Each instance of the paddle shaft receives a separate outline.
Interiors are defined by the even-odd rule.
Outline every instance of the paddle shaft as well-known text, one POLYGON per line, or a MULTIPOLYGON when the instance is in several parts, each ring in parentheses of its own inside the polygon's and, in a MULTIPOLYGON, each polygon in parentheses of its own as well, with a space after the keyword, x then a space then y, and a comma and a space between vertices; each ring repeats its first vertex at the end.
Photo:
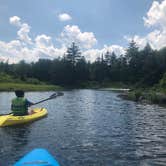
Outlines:
POLYGON ((59 96, 63 96, 64 94, 61 92, 57 93, 56 95, 56 93, 51 95, 49 98, 45 99, 44 99, 33 104, 30 106, 36 105, 45 101, 53 99, 59 96))
POLYGON ((31 106, 36 105, 45 101, 53 99, 54 98, 49 98, 42 100, 32 104, 31 106))

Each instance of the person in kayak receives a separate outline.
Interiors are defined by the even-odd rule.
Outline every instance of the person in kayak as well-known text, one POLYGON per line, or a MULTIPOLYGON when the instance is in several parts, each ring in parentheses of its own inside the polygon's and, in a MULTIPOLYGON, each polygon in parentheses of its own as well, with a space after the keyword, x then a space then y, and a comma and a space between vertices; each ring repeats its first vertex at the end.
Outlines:
POLYGON ((18 116, 22 116, 30 114, 34 113, 33 112, 33 109, 29 114, 28 110, 28 106, 29 108, 32 104, 33 106, 33 103, 29 101, 25 98, 24 97, 24 91, 20 90, 16 90, 15 92, 16 98, 15 97, 12 101, 11 108, 13 115, 18 116))

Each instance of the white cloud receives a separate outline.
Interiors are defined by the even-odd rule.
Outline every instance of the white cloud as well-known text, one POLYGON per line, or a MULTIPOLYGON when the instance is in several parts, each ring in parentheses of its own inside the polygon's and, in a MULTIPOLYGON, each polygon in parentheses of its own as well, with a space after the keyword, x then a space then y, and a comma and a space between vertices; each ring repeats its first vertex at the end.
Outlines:
POLYGON ((113 52, 113 51, 118 55, 122 54, 124 51, 123 47, 121 47, 117 45, 108 46, 104 46, 104 48, 100 49, 95 49, 91 48, 97 43, 97 40, 94 35, 93 32, 81 32, 81 31, 78 26, 75 25, 71 26, 69 25, 65 26, 60 36, 59 40, 62 44, 63 45, 59 48, 58 48, 53 44, 52 37, 45 34, 38 35, 34 38, 32 40, 29 36, 30 32, 30 26, 26 23, 22 22, 21 20, 18 16, 14 16, 9 19, 9 20, 11 24, 18 27, 19 29, 17 32, 18 37, 14 40, 12 40, 9 42, 0 41, 0 61, 8 60, 9 63, 15 63, 21 60, 24 60, 28 62, 36 61, 40 58, 47 58, 52 59, 64 56, 64 54, 67 50, 66 46, 70 46, 73 41, 77 43, 80 47, 84 49, 82 53, 85 58, 91 62, 96 60, 96 58, 100 56, 107 51, 113 52))
POLYGON ((20 17, 16 16, 11 17, 9 18, 9 22, 13 25, 14 25, 20 28, 17 33, 19 39, 23 41, 24 43, 28 44, 32 44, 31 39, 29 36, 30 29, 31 27, 26 23, 22 23, 20 17))
POLYGON ((15 63, 21 61, 19 60, 24 60, 28 62, 36 61, 40 58, 45 58, 52 59, 56 58, 61 57, 63 56, 65 51, 66 51, 66 48, 62 47, 58 49, 53 46, 41 45, 34 43, 33 47, 29 47, 24 45, 21 41, 17 40, 14 40, 10 42, 9 43, 1 41, 0 42, 0 60, 3 61, 8 60, 9 63, 15 63))
POLYGON ((126 54, 125 53, 125 48, 121 46, 117 45, 111 45, 109 46, 105 45, 102 51, 102 52, 106 53, 108 51, 112 53, 113 52, 118 56, 126 54))
POLYGON ((81 48, 89 49, 97 43, 97 40, 94 35, 93 32, 81 32, 81 31, 77 25, 71 25, 73 26, 68 25, 66 26, 65 26, 63 31, 61 32, 59 40, 60 41, 65 44, 68 45, 72 42, 75 42, 79 44, 81 48))
POLYGON ((21 21, 20 23, 21 19, 17 16, 12 16, 14 17, 10 17, 9 20, 10 24, 20 27, 21 25, 21 21))
POLYGON ((62 13, 58 15, 59 20, 62 21, 68 21, 72 19, 72 18, 69 14, 65 13, 62 13))
POLYGON ((83 52, 83 56, 89 61, 94 62, 97 58, 102 56, 102 54, 104 54, 108 51, 112 53, 113 51, 117 56, 124 55, 125 53, 125 48, 122 47, 118 45, 111 45, 109 46, 105 45, 104 48, 100 49, 90 49, 86 51, 83 52))
POLYGON ((128 41, 130 43, 133 39, 135 41, 140 50, 142 50, 146 45, 148 41, 151 46, 151 43, 146 39, 148 38, 137 36, 139 35, 136 35, 132 37, 128 36, 124 36, 124 39, 128 41))
POLYGON ((0 61, 4 61, 8 60, 9 63, 15 63, 21 61, 19 60, 24 60, 28 62, 36 61, 40 58, 47 58, 51 59, 64 56, 63 55, 66 50, 67 49, 63 47, 59 48, 55 48, 52 42, 52 38, 51 37, 44 34, 36 36, 33 43, 32 39, 29 36, 30 30, 30 26, 26 23, 22 23, 20 18, 18 16, 14 16, 10 18, 9 21, 11 24, 16 26, 20 28, 19 29, 17 32, 18 37, 17 40, 12 40, 9 42, 0 41, 0 61))
POLYGON ((147 16, 143 18, 146 26, 150 26, 159 25, 163 27, 165 30, 166 26, 165 28, 166 24, 166 0, 163 0, 160 4, 158 1, 154 1, 152 4, 151 8, 150 9, 147 13, 147 16))
POLYGON ((102 50, 96 49, 90 49, 88 50, 87 50, 82 53, 86 60, 93 62, 97 59, 96 58, 100 57, 102 54, 102 50))
POLYGON ((40 48, 47 47, 48 46, 52 46, 53 45, 51 39, 52 41, 51 37, 44 34, 40 35, 38 35, 35 39, 36 45, 40 48))
POLYGON ((66 48, 64 47, 59 48, 59 49, 54 47, 52 40, 52 38, 51 37, 44 34, 40 35, 39 35, 35 38, 35 42, 36 50, 37 50, 40 57, 41 58, 46 57, 44 58, 49 58, 51 59, 61 57, 63 56, 65 51, 66 51, 66 48))
POLYGON ((20 40, 21 40, 26 43, 31 44, 32 42, 31 43, 31 38, 29 37, 30 27, 28 24, 24 23, 25 24, 22 24, 20 29, 17 33, 18 36, 20 40))
POLYGON ((164 0, 160 3, 156 1, 153 2, 152 5, 146 15, 146 17, 143 17, 144 22, 145 26, 154 28, 154 30, 149 33, 145 36, 140 36, 136 35, 132 37, 125 37, 128 41, 132 38, 133 39, 137 42, 138 45, 141 49, 144 48, 147 42, 151 45, 153 49, 157 49, 158 50, 166 46, 166 0, 164 0))

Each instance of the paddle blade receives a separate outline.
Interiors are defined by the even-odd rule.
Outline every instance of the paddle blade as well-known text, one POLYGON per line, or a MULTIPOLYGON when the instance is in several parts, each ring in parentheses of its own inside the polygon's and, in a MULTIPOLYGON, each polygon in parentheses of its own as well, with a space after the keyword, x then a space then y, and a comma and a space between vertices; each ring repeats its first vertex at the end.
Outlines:
POLYGON ((62 92, 57 92, 57 96, 63 96, 65 94, 62 92))
POLYGON ((58 92, 53 94, 49 97, 52 98, 50 99, 55 98, 59 96, 61 96, 65 95, 61 92, 58 92))

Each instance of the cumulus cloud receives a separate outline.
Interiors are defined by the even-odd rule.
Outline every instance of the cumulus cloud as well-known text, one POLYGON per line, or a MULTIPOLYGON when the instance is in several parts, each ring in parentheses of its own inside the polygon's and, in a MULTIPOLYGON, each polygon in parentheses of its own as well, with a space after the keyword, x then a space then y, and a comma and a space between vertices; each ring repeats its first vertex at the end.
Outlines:
POLYGON ((135 35, 135 36, 131 38, 129 36, 128 41, 131 41, 132 39, 136 42, 140 49, 142 49, 147 45, 145 44, 149 43, 153 49, 157 49, 158 50, 166 46, 166 31, 155 30, 151 32, 150 33, 143 37, 141 37, 137 35, 135 35))
POLYGON ((23 41, 23 42, 28 44, 32 44, 31 39, 29 36, 30 29, 31 27, 26 23, 22 23, 20 17, 16 16, 12 16, 14 17, 10 17, 9 20, 10 24, 14 25, 20 28, 17 33, 19 39, 23 41))
POLYGON ((35 37, 34 42, 29 36, 30 30, 30 26, 26 23, 22 23, 20 18, 17 16, 12 16, 14 17, 10 17, 9 22, 13 25, 18 27, 20 29, 16 32, 18 36, 16 40, 12 40, 9 42, 0 41, 0 61, 4 61, 8 60, 9 63, 15 63, 21 61, 19 60, 24 60, 28 62, 36 61, 41 58, 47 58, 51 59, 64 56, 63 55, 66 50, 67 49, 63 47, 59 48, 55 48, 53 44, 52 39, 51 37, 44 34, 39 35, 35 37))
POLYGON ((51 37, 44 34, 40 35, 38 35, 35 39, 36 45, 40 48, 47 47, 48 46, 52 46, 53 45, 52 42, 52 38, 51 37))
POLYGON ((31 50, 26 48, 22 44, 19 40, 14 40, 7 43, 7 42, 0 41, 0 57, 4 60, 8 60, 9 63, 15 63, 21 60, 24 60, 29 61, 33 59, 34 61, 35 59, 36 58, 32 56, 35 54, 32 54, 31 50))
POLYGON ((51 59, 61 57, 63 56, 65 51, 66 51, 66 48, 64 47, 59 48, 59 49, 54 47, 52 40, 52 38, 51 37, 44 34, 40 35, 39 35, 35 38, 35 42, 36 50, 38 50, 38 55, 39 53, 40 58, 49 58, 51 59))
POLYGON ((14 17, 10 17, 9 20, 10 24, 20 27, 21 25, 21 19, 17 16, 12 16, 14 17))
POLYGON ((102 56, 102 54, 105 54, 108 50, 111 54, 112 53, 114 52, 117 56, 124 55, 125 53, 125 48, 118 45, 111 45, 109 46, 105 45, 104 48, 100 49, 90 49, 83 52, 83 56, 87 59, 86 60, 93 62, 97 59, 97 58, 102 56))
POLYGON ((165 20, 166 16, 166 0, 163 0, 160 4, 158 1, 154 1, 152 4, 152 5, 150 9, 147 13, 147 16, 145 17, 143 17, 145 25, 148 26, 160 25, 161 26, 165 29, 166 27, 166 18, 165 20))
POLYGON ((32 42, 31 43, 31 38, 29 37, 30 27, 28 24, 24 23, 25 24, 22 24, 20 29, 17 33, 18 36, 20 40, 21 40, 26 43, 31 44, 32 42))
POLYGON ((65 13, 62 13, 58 15, 59 20, 62 21, 68 21, 72 19, 72 18, 69 14, 65 13))
POLYGON ((41 58, 53 59, 56 58, 61 57, 63 56, 65 51, 66 51, 66 48, 61 47, 60 49, 56 48, 53 46, 42 45, 34 43, 33 47, 29 47, 24 45, 21 41, 17 40, 14 40, 10 42, 9 43, 1 41, 0 42, 0 60, 2 61, 6 61, 7 59, 9 63, 16 63, 20 61, 21 60, 25 60, 26 62, 30 62, 34 61, 34 62, 41 58))
POLYGON ((144 36, 140 36, 136 35, 131 37, 125 37, 125 40, 126 38, 129 42, 131 39, 135 39, 134 40, 140 48, 140 49, 144 48, 147 43, 149 43, 153 49, 157 49, 158 50, 166 46, 166 9, 166 0, 163 0, 160 4, 158 1, 154 1, 151 6, 149 10, 146 15, 146 17, 143 17, 144 23, 144 24, 146 27, 150 27, 154 28, 154 30, 150 32, 146 35, 144 36))
POLYGON ((94 35, 93 32, 81 32, 81 31, 77 25, 71 25, 73 26, 68 25, 66 26, 65 26, 63 31, 61 32, 59 40, 60 41, 64 44, 68 45, 72 42, 75 42, 79 44, 82 48, 89 49, 93 47, 97 42, 97 40, 94 35))
POLYGON ((111 45, 109 46, 105 45, 102 51, 102 52, 106 53, 108 51, 112 53, 113 52, 118 56, 126 54, 125 53, 125 48, 121 46, 117 45, 111 45))
POLYGON ((36 61, 41 58, 54 59, 54 58, 63 57, 67 49, 67 47, 71 45, 71 42, 76 42, 83 50, 82 55, 88 60, 92 62, 96 60, 96 58, 101 56, 103 52, 104 53, 108 51, 113 52, 113 51, 118 55, 125 53, 123 47, 117 46, 119 45, 104 46, 104 48, 100 49, 93 49, 93 47, 97 42, 97 40, 94 35, 93 32, 82 32, 78 26, 76 25, 71 26, 69 25, 65 26, 61 33, 59 37, 59 40, 62 44, 60 48, 58 48, 54 45, 52 37, 45 34, 41 34, 32 39, 29 37, 31 27, 26 23, 21 20, 18 16, 14 16, 9 19, 10 23, 15 26, 19 28, 17 32, 18 37, 14 40, 12 40, 9 42, 0 41, 0 61, 4 61, 8 60, 9 63, 15 63, 21 60, 24 60, 28 62, 36 61))

